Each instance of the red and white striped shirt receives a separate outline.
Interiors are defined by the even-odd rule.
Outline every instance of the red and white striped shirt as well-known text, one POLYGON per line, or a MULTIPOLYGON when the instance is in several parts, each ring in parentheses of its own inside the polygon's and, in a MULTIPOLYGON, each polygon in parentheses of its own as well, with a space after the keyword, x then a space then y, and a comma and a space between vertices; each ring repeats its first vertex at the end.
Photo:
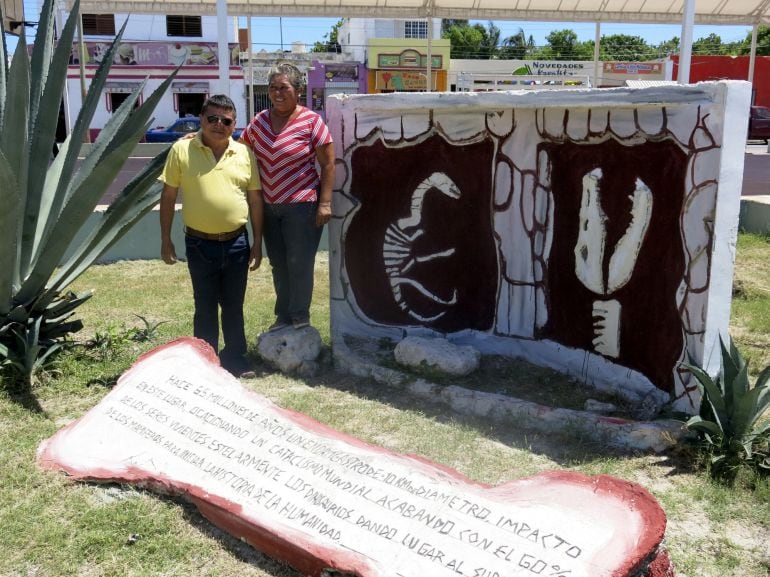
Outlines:
POLYGON ((278 135, 273 132, 268 109, 258 113, 242 133, 242 138, 253 150, 258 162, 264 201, 273 204, 307 202, 316 201, 320 180, 316 167, 315 148, 332 142, 331 135, 321 116, 303 106, 299 115, 288 123, 278 135))

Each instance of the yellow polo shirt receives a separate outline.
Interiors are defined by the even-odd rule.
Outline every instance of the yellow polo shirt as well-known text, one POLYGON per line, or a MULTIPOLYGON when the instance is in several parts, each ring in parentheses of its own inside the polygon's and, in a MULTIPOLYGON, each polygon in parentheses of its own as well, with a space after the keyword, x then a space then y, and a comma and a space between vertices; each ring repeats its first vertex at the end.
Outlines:
POLYGON ((230 139, 227 149, 218 162, 214 158, 213 152, 203 144, 200 132, 193 138, 176 141, 172 146, 159 180, 172 187, 182 189, 182 215, 185 226, 207 233, 222 233, 236 230, 247 222, 249 214, 246 191, 260 189, 260 184, 257 163, 252 151, 245 145, 230 139))

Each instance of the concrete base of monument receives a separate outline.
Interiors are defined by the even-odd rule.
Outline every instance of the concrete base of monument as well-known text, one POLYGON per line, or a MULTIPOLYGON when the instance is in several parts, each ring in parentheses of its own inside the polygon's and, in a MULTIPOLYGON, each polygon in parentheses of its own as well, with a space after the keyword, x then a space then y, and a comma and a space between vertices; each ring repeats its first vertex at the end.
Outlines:
POLYGON ((414 455, 397 454, 349 436, 298 413, 284 409, 246 388, 219 366, 214 351, 203 343, 186 337, 143 355, 96 407, 40 445, 37 460, 45 468, 66 472, 75 480, 131 483, 187 498, 212 523, 308 576, 349 575, 359 577, 530 577, 535 574, 556 577, 671 577, 675 574, 663 545, 667 517, 657 502, 642 486, 607 476, 590 477, 570 471, 553 471, 491 487, 466 478, 457 471, 414 455))
POLYGON ((514 423, 522 428, 541 432, 568 431, 611 446, 644 451, 662 452, 676 445, 689 435, 682 422, 668 419, 650 420, 638 420, 601 415, 591 411, 547 406, 505 394, 478 391, 454 385, 436 384, 425 378, 416 377, 381 363, 371 347, 360 347, 357 339, 336 338, 333 344, 334 363, 338 370, 363 377, 372 378, 383 384, 400 389, 415 396, 446 404, 455 412, 482 418, 499 423, 514 423))

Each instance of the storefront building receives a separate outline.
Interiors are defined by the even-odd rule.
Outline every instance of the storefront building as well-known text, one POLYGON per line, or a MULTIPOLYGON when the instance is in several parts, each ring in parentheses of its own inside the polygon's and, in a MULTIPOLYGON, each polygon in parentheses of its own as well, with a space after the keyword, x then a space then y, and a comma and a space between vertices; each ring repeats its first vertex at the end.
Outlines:
MULTIPOLYGON (((428 58, 427 41, 419 39, 397 39, 373 38, 368 41, 367 58, 368 76, 367 89, 369 93, 408 92, 427 91, 427 68, 428 58)), ((450 41, 446 39, 438 39, 431 42, 431 85, 433 91, 446 91, 450 57, 450 41)))
POLYGON ((327 98, 334 94, 350 94, 367 93, 367 79, 366 68, 363 64, 356 62, 322 62, 315 60, 307 72, 307 97, 306 106, 325 118, 326 102, 327 98))

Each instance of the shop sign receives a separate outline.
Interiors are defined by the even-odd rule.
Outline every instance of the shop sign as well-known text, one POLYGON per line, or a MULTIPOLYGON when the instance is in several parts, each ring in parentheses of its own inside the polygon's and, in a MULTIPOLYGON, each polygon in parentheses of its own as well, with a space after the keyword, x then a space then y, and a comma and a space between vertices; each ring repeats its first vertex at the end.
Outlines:
MULTIPOLYGON (((180 65, 191 66, 213 66, 218 64, 218 47, 216 42, 200 42, 196 43, 176 42, 123 42, 118 45, 113 61, 114 64, 152 66, 180 65)), ((101 63, 110 45, 110 42, 85 42, 85 50, 87 57, 84 64, 95 65, 101 63)), ((238 43, 228 44, 230 51, 230 64, 238 65, 239 51, 238 43)), ((70 57, 70 64, 79 64, 80 47, 75 42, 70 57)))
POLYGON ((659 62, 603 62, 603 69, 605 73, 624 74, 660 74, 663 70, 663 64, 659 62))
MULTIPOLYGON (((414 50, 406 50, 398 54, 377 54, 377 61, 378 68, 427 68, 427 55, 423 55, 414 50)), ((431 60, 431 67, 437 69, 443 68, 443 59, 442 55, 432 55, 431 60)))
POLYGON ((325 72, 324 74, 326 82, 349 82, 358 80, 358 64, 327 64, 325 67, 325 72))
MULTIPOLYGON (((426 75, 422 72, 410 71, 377 70, 376 75, 376 90, 382 90, 405 91, 419 91, 427 89, 426 75)), ((436 72, 432 73, 434 88, 436 85, 436 72)))

